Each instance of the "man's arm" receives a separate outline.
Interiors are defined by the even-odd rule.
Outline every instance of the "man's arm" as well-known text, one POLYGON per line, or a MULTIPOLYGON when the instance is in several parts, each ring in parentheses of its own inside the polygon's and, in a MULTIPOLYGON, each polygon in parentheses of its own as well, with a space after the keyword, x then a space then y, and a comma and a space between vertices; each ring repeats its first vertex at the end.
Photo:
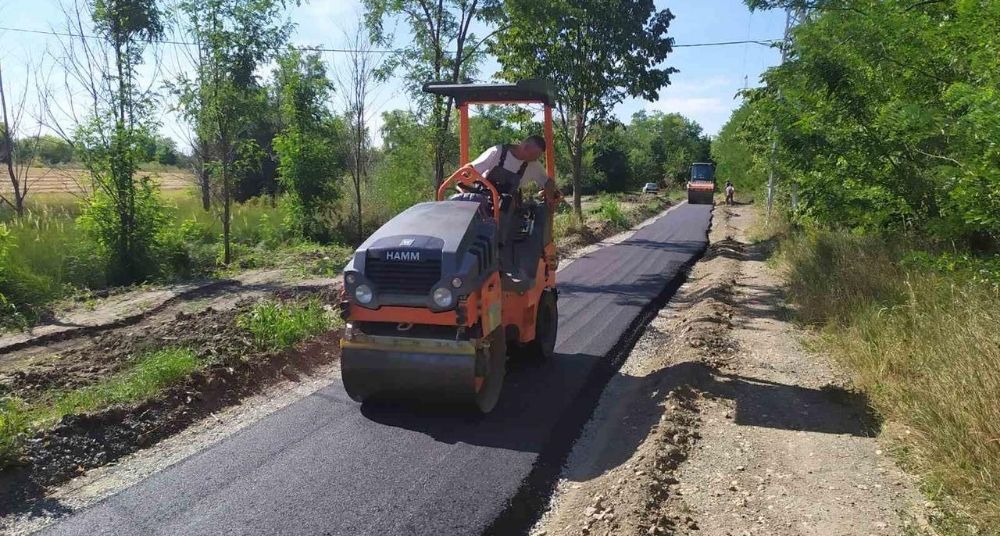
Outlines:
POLYGON ((488 149, 477 158, 470 163, 476 170, 479 174, 485 178, 487 173, 499 164, 500 150, 500 146, 495 146, 488 149))

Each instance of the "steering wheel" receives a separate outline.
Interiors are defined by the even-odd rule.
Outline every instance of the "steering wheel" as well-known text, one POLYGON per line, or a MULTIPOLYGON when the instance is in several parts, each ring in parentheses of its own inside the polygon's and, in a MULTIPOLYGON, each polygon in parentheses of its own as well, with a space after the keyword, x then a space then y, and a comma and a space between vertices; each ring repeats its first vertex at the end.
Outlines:
POLYGON ((464 193, 474 193, 486 195, 489 198, 489 191, 483 183, 482 181, 476 181, 470 186, 459 184, 454 185, 457 191, 464 193))

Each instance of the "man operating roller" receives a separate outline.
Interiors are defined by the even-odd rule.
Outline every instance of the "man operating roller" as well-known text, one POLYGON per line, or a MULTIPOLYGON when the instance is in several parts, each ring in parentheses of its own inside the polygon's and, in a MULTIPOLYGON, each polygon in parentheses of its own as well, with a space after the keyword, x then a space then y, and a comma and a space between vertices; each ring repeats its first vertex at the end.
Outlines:
POLYGON ((527 137, 520 144, 500 145, 491 147, 470 163, 477 171, 492 183, 500 193, 513 195, 523 186, 534 184, 539 188, 545 190, 545 199, 554 199, 555 184, 537 161, 545 152, 546 143, 543 137, 535 135, 527 137))

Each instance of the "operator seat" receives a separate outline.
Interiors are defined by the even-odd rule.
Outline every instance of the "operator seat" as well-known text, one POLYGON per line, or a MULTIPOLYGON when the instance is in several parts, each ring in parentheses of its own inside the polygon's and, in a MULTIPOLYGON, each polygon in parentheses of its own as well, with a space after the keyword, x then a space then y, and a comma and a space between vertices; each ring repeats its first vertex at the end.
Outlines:
MULTIPOLYGON (((501 203, 501 213, 498 232, 501 280, 503 290, 523 293, 532 288, 535 283, 538 262, 544 251, 544 243, 548 221, 546 214, 547 208, 544 203, 525 205, 522 210, 529 211, 533 217, 533 225, 528 233, 521 233, 522 211, 515 208, 516 203, 512 196, 503 193, 501 203)), ((452 195, 449 200, 456 200, 480 203, 480 211, 487 217, 491 217, 490 202, 487 196, 479 193, 469 192, 452 195)))
POLYGON ((520 233, 521 217, 511 217, 513 228, 510 234, 511 239, 506 243, 506 247, 501 252, 501 280, 503 290, 523 293, 534 287, 537 273, 538 263, 544 253, 545 239, 548 221, 546 214, 547 206, 543 203, 524 206, 524 210, 529 212, 533 219, 533 224, 527 233, 520 233))

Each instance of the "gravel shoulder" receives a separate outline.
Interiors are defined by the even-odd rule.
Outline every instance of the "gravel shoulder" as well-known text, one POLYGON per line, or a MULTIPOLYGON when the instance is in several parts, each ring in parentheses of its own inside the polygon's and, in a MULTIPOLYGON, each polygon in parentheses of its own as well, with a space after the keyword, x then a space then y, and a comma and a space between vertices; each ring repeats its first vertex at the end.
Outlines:
POLYGON ((800 535, 890 535, 926 531, 922 501, 913 480, 895 465, 879 442, 880 424, 868 411, 865 399, 854 392, 825 356, 805 351, 809 335, 790 322, 779 275, 767 264, 769 243, 751 243, 747 236, 757 216, 753 206, 717 207, 709 249, 670 304, 659 312, 601 398, 601 402, 570 455, 550 507, 531 533, 537 535, 617 534, 800 535))

